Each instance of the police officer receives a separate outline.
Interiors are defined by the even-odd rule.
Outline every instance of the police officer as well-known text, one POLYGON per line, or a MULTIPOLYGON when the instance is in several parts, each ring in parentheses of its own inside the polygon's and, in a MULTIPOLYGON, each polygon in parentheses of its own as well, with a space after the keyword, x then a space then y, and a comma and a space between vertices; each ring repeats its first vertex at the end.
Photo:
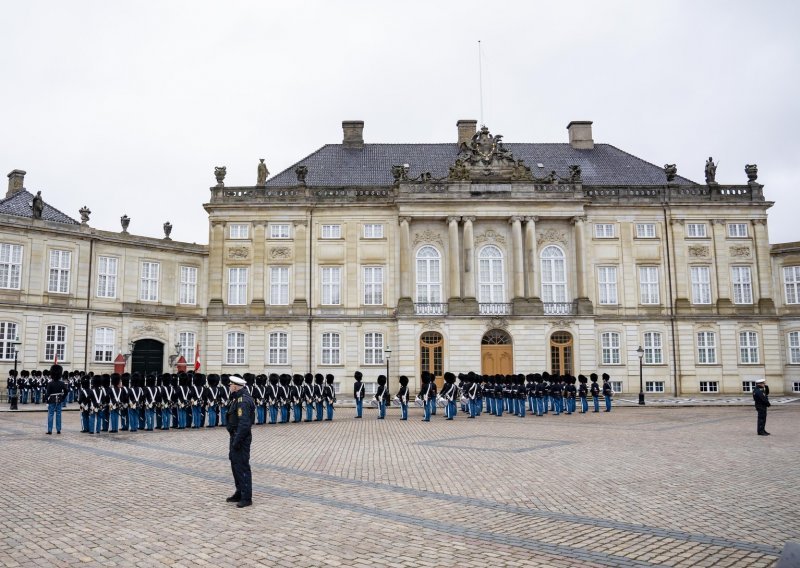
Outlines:
POLYGON ((232 375, 230 379, 230 399, 226 410, 227 420, 226 427, 230 436, 229 447, 229 454, 236 490, 234 494, 225 500, 229 502, 237 502, 237 507, 242 508, 252 505, 252 484, 251 469, 249 463, 252 438, 251 427, 255 418, 255 404, 249 392, 244 388, 247 382, 237 375, 232 375))
POLYGON ((757 434, 761 436, 767 436, 771 434, 765 430, 767 415, 767 407, 771 406, 766 389, 765 378, 761 378, 757 380, 753 393, 753 397, 757 414, 757 434))

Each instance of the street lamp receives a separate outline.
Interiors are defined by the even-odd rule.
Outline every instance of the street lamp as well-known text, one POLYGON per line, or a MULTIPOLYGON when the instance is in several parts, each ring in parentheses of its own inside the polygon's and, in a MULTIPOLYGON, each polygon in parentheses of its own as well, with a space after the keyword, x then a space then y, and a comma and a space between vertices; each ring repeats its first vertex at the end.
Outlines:
MULTIPOLYGON (((22 343, 18 340, 14 340, 9 343, 14 353, 14 392, 16 392, 16 388, 18 357, 18 346, 22 343)), ((18 410, 17 402, 19 395, 17 391, 17 395, 9 400, 10 406, 10 410, 18 410)))
POLYGON ((640 345, 636 351, 639 358, 639 365, 640 385, 640 389, 638 403, 640 405, 645 405, 645 395, 643 389, 643 379, 642 366, 644 353, 644 349, 640 345))
POLYGON ((388 389, 389 381, 389 365, 390 357, 392 352, 389 346, 387 345, 384 349, 384 356, 386 363, 386 369, 387 387, 388 389))

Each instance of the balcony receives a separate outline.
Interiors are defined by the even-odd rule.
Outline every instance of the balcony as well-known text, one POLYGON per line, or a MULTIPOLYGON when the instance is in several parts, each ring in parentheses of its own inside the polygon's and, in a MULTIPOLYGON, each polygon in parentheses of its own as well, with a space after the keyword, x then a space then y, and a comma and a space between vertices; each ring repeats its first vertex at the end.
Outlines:
POLYGON ((511 315, 512 311, 512 303, 479 303, 479 313, 482 315, 511 315))
POLYGON ((568 316, 577 314, 577 302, 543 302, 543 310, 545 315, 549 315, 568 316))
POLYGON ((447 315, 448 303, 414 303, 414 311, 415 315, 436 316, 447 315))

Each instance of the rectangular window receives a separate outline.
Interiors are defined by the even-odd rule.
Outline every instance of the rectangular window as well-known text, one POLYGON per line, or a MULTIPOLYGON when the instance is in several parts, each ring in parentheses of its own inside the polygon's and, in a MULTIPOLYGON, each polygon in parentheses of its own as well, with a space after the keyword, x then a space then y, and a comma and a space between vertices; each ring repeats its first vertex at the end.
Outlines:
POLYGON ((787 304, 800 304, 800 266, 783 267, 784 282, 786 301, 787 304))
POLYGON ((18 327, 16 323, 12 322, 0 322, 0 360, 13 361, 15 357, 14 354, 15 348, 20 347, 14 344, 18 341, 18 327))
POLYGON ((160 268, 160 264, 153 262, 143 262, 141 268, 141 277, 140 300, 145 301, 158 301, 158 288, 160 268))
POLYGON ((20 289, 22 257, 22 246, 13 244, 0 243, 0 288, 11 289, 20 289))
POLYGON ((598 267, 599 304, 604 305, 618 305, 617 288, 617 267, 598 267))
POLYGON ((376 365, 384 363, 383 352, 384 342, 383 333, 366 333, 364 336, 364 364, 369 365, 376 365))
POLYGON ((326 332, 322 334, 322 365, 340 365, 340 336, 338 333, 330 332, 326 332))
POLYGON ((747 225, 746 223, 727 223, 728 233, 728 237, 735 238, 743 238, 748 236, 747 225))
POLYGON ((270 239, 290 239, 290 228, 289 224, 270 224, 270 239))
POLYGON ((245 362, 245 334, 242 332, 229 332, 227 335, 226 350, 226 364, 235 365, 243 365, 245 362))
POLYGON ((180 286, 179 303, 187 305, 196 305, 197 274, 197 267, 180 266, 180 286))
POLYGON ((289 301, 289 267, 284 266, 270 267, 270 305, 288 305, 289 301))
POLYGON ((755 381, 743 381, 742 384, 742 392, 745 393, 752 393, 756 384, 755 381))
POLYGON ((800 392, 800 381, 794 381, 792 391, 795 392, 800 392))
POLYGON ((658 267, 639 267, 640 287, 641 304, 645 304, 652 305, 660 303, 658 275, 658 267))
POLYGON ((63 325, 49 325, 46 327, 45 350, 45 361, 52 362, 57 358, 59 362, 65 360, 66 346, 66 336, 67 328, 63 325))
POLYGON ((273 332, 269 334, 269 348, 268 357, 270 365, 288 365, 288 333, 284 332, 273 332))
POLYGON ((180 332, 179 337, 180 351, 179 356, 183 356, 186 363, 191 366, 195 359, 195 355, 196 337, 194 332, 180 332))
POLYGON ((249 224, 230 224, 229 227, 229 239, 249 239, 249 224))
POLYGON ((705 266, 694 266, 690 268, 692 292, 692 304, 711 304, 710 272, 709 267, 705 266))
POLYGON ((614 229, 614 224, 594 224, 595 232, 595 238, 614 238, 615 234, 614 229))
POLYGON ((602 358, 604 365, 615 365, 620 364, 621 360, 620 351, 620 334, 615 332, 607 332, 601 334, 602 358))
POLYGON ((623 381, 609 381, 610 384, 614 393, 621 393, 623 389, 622 382, 623 381))
POLYGON ((760 363, 758 341, 758 334, 753 331, 744 331, 739 333, 739 341, 740 363, 745 364, 756 364, 760 363))
POLYGON ((248 268, 229 268, 228 273, 228 305, 247 305, 247 292, 248 268))
POLYGON ((96 328, 95 333, 94 358, 94 362, 112 362, 114 356, 113 354, 115 338, 115 334, 114 329, 102 327, 100 328, 96 328))
POLYGON ((650 365, 658 365, 663 363, 662 334, 657 332, 647 332, 643 334, 644 342, 644 350, 643 363, 650 365))
POLYGON ((69 293, 69 286, 71 262, 71 252, 62 250, 50 250, 50 266, 48 291, 55 293, 69 293))
POLYGON ((789 347, 789 364, 800 364, 800 332, 796 331, 788 333, 789 347))
POLYGON ((700 393, 718 393, 718 381, 700 381, 700 393))
POLYGON ((384 224, 365 224, 363 227, 363 234, 365 239, 380 239, 384 237, 384 224))
POLYGON ((663 393, 665 390, 665 385, 664 381, 645 381, 645 392, 652 393, 663 393))
POLYGON ((363 267, 364 298, 363 305, 384 305, 383 292, 383 267, 363 267))
POLYGON ((638 223, 635 225, 636 229, 636 238, 646 238, 651 239, 656 237, 655 223, 638 223))
POLYGON ((98 261, 98 270, 97 293, 97 297, 106 298, 116 298, 117 273, 118 265, 118 259, 114 257, 99 256, 98 261))
POLYGON ((321 239, 337 239, 341 238, 341 225, 335 224, 323 224, 321 227, 321 239))
POLYGON ((716 353, 716 343, 715 332, 697 332, 698 364, 717 364, 716 353))
POLYGON ((733 300, 735 304, 753 304, 751 276, 750 266, 735 266, 731 268, 734 296, 733 300))
POLYGON ((321 305, 340 305, 341 301, 341 267, 322 267, 322 294, 321 305))
POLYGON ((706 229, 706 225, 704 224, 688 223, 687 226, 686 236, 690 238, 702 238, 707 237, 706 229))

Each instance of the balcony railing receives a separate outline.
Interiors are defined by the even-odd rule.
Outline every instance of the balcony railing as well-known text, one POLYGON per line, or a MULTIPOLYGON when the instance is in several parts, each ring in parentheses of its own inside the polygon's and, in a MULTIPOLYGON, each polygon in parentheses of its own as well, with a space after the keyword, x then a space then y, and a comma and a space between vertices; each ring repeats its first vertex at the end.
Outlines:
POLYGON ((442 315, 446 315, 448 304, 446 303, 414 303, 414 309, 415 315, 430 315, 435 316, 442 315))
POLYGON ((574 315, 577 313, 577 306, 576 302, 543 302, 544 315, 563 315, 561 316, 574 315))
POLYGON ((479 313, 482 315, 510 315, 512 311, 512 304, 508 303, 479 303, 479 313))

